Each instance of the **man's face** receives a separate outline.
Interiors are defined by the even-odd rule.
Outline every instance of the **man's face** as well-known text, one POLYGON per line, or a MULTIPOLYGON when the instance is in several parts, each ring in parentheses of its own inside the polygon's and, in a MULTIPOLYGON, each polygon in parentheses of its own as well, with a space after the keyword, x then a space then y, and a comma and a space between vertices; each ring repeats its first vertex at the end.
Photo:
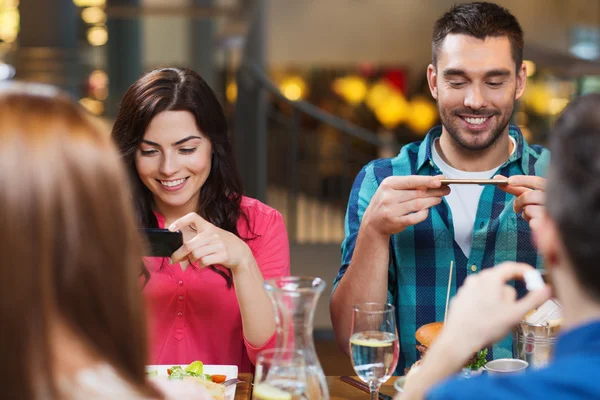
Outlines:
POLYGON ((506 129, 514 109, 515 101, 521 97, 525 86, 526 75, 525 66, 520 66, 517 73, 511 50, 511 45, 508 37, 488 37, 483 40, 465 34, 450 34, 444 40, 438 51, 437 58, 437 66, 430 65, 428 69, 428 79, 432 95, 436 99, 442 124, 453 140, 464 149, 472 151, 480 151, 491 147, 506 129))

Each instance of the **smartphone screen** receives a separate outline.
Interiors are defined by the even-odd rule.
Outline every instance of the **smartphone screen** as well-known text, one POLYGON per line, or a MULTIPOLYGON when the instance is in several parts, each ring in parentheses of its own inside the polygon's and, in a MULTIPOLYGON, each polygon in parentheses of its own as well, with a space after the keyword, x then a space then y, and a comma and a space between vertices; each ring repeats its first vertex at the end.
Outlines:
POLYGON ((145 252, 144 256, 153 257, 170 257, 173 252, 183 245, 183 237, 181 231, 173 232, 166 229, 150 228, 140 230, 146 240, 147 244, 145 247, 145 252))

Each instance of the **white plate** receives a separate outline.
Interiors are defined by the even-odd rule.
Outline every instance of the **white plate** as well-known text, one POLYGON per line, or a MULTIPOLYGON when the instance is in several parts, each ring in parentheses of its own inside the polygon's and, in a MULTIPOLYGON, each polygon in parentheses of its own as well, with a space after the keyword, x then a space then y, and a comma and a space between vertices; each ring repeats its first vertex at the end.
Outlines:
MULTIPOLYGON (((238 377, 238 367, 234 365, 203 365, 203 373, 211 375, 219 374, 220 375, 226 375, 226 380, 238 377)), ((167 369, 177 365, 178 364, 171 364, 167 365, 150 365, 146 366, 146 372, 157 371, 159 377, 168 377, 167 369)), ((238 385, 234 385, 227 388, 225 394, 225 400, 234 400, 236 387, 238 385)), ((179 365, 184 369, 188 365, 179 365)))

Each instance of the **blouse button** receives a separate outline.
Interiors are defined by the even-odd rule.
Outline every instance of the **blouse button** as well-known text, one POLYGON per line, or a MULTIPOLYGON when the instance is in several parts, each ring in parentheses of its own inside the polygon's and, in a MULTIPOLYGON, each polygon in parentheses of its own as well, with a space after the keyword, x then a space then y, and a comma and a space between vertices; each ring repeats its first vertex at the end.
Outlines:
POLYGON ((183 301, 184 297, 183 299, 183 296, 179 296, 178 300, 179 298, 179 301, 183 301))
POLYGON ((183 281, 181 280, 178 282, 179 286, 182 286, 183 285, 183 281))
POLYGON ((182 312, 178 312, 177 316, 178 315, 180 317, 182 317, 183 313, 182 312))

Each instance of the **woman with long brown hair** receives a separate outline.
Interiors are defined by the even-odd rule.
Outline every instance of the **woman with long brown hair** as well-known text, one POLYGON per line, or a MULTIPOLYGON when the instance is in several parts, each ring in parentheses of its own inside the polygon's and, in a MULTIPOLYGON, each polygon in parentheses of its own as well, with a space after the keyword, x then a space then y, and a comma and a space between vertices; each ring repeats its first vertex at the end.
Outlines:
MULTIPOLYGON (((79 107, 52 87, 28 84, 10 84, 0 88, 0 247, 2 262, 0 269, 0 354, 4 368, 0 378, 0 397, 8 399, 37 399, 164 398, 163 394, 146 380, 145 365, 147 361, 145 313, 139 287, 141 244, 121 162, 108 134, 79 107)), ((196 398, 205 398, 201 390, 196 398)))
POLYGON ((263 285, 263 279, 289 275, 289 242, 281 213, 258 201, 244 196, 238 171, 235 165, 224 113, 213 91, 199 75, 189 69, 165 68, 152 71, 139 78, 126 92, 111 134, 120 150, 130 174, 139 224, 146 228, 166 228, 183 231, 184 245, 172 254, 170 259, 146 258, 145 262, 151 276, 144 289, 149 309, 152 364, 181 364, 199 360, 209 364, 237 364, 241 371, 250 371, 257 352, 275 344, 275 323, 274 310, 263 285))

